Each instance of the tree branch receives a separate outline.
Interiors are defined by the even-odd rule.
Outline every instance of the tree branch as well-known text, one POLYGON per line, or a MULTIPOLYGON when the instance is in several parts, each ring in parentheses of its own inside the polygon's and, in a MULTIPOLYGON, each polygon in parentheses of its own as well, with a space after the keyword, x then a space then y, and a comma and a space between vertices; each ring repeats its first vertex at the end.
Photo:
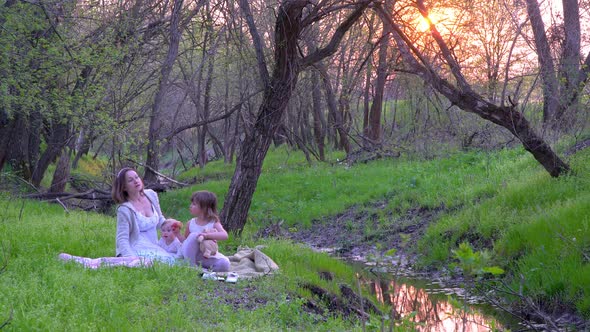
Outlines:
POLYGON ((262 91, 262 89, 252 93, 235 105, 229 110, 223 114, 212 118, 199 121, 177 128, 163 138, 168 141, 178 134, 186 130, 197 127, 201 126, 221 120, 225 119, 232 115, 235 112, 241 108, 242 104, 254 96, 262 91))
POLYGON ((336 30, 329 43, 323 48, 319 49, 314 52, 303 58, 300 62, 301 67, 304 68, 308 66, 318 62, 327 57, 332 55, 336 52, 337 48, 345 34, 360 17, 368 6, 373 1, 362 1, 354 11, 350 15, 336 30))
POLYGON ((470 86, 462 74, 460 66, 452 55, 450 50, 433 22, 429 19, 428 15, 428 11, 425 6, 423 0, 417 0, 417 5, 421 15, 425 18, 429 25, 430 31, 433 38, 436 42, 440 49, 443 56, 450 68, 453 75, 457 81, 459 88, 464 92, 471 92, 472 90, 470 86))
POLYGON ((157 171, 151 167, 147 165, 137 162, 131 159, 126 159, 129 161, 135 164, 148 169, 155 174, 177 185, 182 186, 189 186, 189 184, 177 181, 157 171))
POLYGON ((264 87, 265 87, 269 84, 270 80, 266 62, 265 59, 263 49, 263 44, 260 37, 255 24, 248 0, 240 0, 239 5, 243 12, 245 17, 246 22, 248 26, 253 43, 256 54, 257 62, 261 79, 264 87))

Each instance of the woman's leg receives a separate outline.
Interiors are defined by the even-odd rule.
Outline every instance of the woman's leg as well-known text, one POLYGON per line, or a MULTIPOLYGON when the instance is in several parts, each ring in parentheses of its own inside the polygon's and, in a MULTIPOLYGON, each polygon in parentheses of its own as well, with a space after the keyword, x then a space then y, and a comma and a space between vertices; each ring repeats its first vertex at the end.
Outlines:
POLYGON ((72 260, 83 265, 83 266, 87 268, 96 269, 100 267, 104 267, 123 266, 130 267, 149 266, 152 264, 151 260, 138 257, 102 257, 93 259, 88 257, 74 256, 66 253, 62 253, 58 256, 61 260, 68 261, 72 260))

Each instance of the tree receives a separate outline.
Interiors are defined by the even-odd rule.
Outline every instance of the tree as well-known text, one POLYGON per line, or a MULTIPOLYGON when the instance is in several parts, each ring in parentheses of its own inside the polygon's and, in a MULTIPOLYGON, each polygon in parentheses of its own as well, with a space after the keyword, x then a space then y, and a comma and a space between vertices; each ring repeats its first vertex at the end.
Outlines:
POLYGON ((368 119, 367 137, 372 144, 380 145, 382 142, 381 116, 383 105, 383 98, 388 72, 388 62, 389 34, 390 32, 389 25, 384 24, 383 34, 380 42, 378 55, 377 76, 375 84, 375 90, 372 104, 369 110, 368 119))
POLYGON ((371 1, 363 1, 356 4, 352 12, 335 31, 327 45, 305 56, 299 56, 298 45, 303 30, 311 24, 324 18, 337 7, 327 8, 320 6, 308 6, 309 2, 305 0, 286 0, 279 7, 275 26, 274 57, 274 69, 272 75, 265 80, 266 66, 259 66, 262 82, 266 81, 263 100, 259 108, 253 128, 246 134, 240 150, 235 171, 226 197, 221 217, 227 224, 228 231, 241 232, 246 222, 248 212, 261 170, 264 158, 272 141, 273 135, 280 125, 286 107, 297 81, 298 75, 303 68, 310 66, 333 54, 344 35, 360 17, 371 1), (308 12, 304 17, 303 13, 307 6, 308 12))
MULTIPOLYGON (((551 148, 533 129, 523 114, 517 110, 516 105, 499 106, 488 101, 482 96, 475 92, 464 76, 458 63, 434 23, 429 20, 430 33, 437 45, 441 56, 455 82, 455 84, 444 78, 426 61, 422 54, 404 32, 392 18, 392 14, 381 6, 377 4, 375 8, 383 21, 391 27, 393 37, 405 62, 411 72, 419 76, 452 103, 465 111, 473 113, 484 119, 492 122, 509 130, 547 171, 550 175, 556 177, 569 170, 569 166, 556 155, 551 148)), ((417 8, 423 17, 428 18, 428 11, 422 0, 416 0, 417 8)))
POLYGON ((158 85, 150 116, 150 121, 148 137, 146 168, 144 178, 145 182, 157 182, 157 174, 152 170, 158 170, 159 164, 159 157, 160 151, 159 146, 161 122, 161 110, 164 99, 169 83, 169 78, 172 68, 177 56, 181 33, 181 29, 179 25, 181 17, 183 0, 175 0, 172 10, 170 21, 170 41, 166 58, 161 68, 161 74, 158 85))
POLYGON ((534 37, 534 41, 540 68, 540 74, 543 84, 543 119, 545 123, 556 129, 570 127, 578 110, 580 93, 585 85, 590 71, 590 51, 586 57, 583 66, 580 65, 581 49, 581 30, 579 5, 577 0, 563 0, 563 26, 558 28, 558 33, 564 34, 555 40, 561 41, 557 51, 558 55, 557 64, 553 60, 550 43, 545 28, 538 0, 526 0, 527 11, 534 37), (571 119, 567 120, 563 117, 570 110, 572 114, 571 119))

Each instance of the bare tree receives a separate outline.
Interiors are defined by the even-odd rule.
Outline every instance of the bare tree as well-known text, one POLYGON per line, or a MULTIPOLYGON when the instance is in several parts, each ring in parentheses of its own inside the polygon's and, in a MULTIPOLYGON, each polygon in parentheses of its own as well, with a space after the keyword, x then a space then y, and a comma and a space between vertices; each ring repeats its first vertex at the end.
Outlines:
POLYGON ((377 78, 375 82, 375 89, 373 97, 373 101, 369 110, 368 119, 367 138, 374 144, 380 145, 382 140, 381 117, 383 105, 383 99, 386 81, 388 74, 388 62, 389 34, 390 32, 389 25, 384 24, 383 35, 379 46, 377 72, 377 78))
POLYGON ((543 84, 543 119, 545 124, 550 124, 551 127, 565 129, 573 123, 573 119, 564 119, 564 115, 571 109, 572 117, 576 115, 579 104, 579 96, 588 78, 590 59, 590 51, 587 56, 583 66, 580 65, 581 49, 581 30, 579 5, 577 0, 562 0, 563 10, 563 26, 560 30, 563 36, 557 39, 563 42, 559 46, 557 64, 553 60, 550 43, 545 28, 538 0, 526 0, 527 11, 534 37, 534 41, 540 68, 540 73, 543 84))
POLYGON ((172 10, 170 21, 170 39, 168 51, 164 62, 161 68, 161 74, 155 96, 150 115, 150 122, 148 136, 147 156, 144 180, 147 182, 157 182, 157 174, 151 170, 158 170, 159 166, 159 159, 160 151, 159 146, 161 122, 161 110, 165 95, 167 91, 169 84, 168 80, 174 63, 178 54, 178 49, 181 36, 181 29, 179 25, 182 11, 183 0, 175 0, 172 10))
MULTIPOLYGON (((436 25, 429 21, 431 35, 439 49, 442 58, 456 83, 453 84, 439 74, 425 59, 414 44, 392 18, 392 14, 377 3, 375 8, 383 21, 391 27, 393 37, 406 64, 411 72, 419 76, 452 103, 465 111, 473 113, 484 119, 492 122, 505 128, 511 132, 547 171, 550 175, 556 177, 569 170, 569 166, 558 157, 547 143, 536 133, 522 113, 517 110, 516 105, 498 106, 488 101, 482 96, 475 92, 465 78, 460 67, 448 46, 437 29, 436 25)), ((423 17, 428 17, 428 12, 422 0, 416 0, 417 7, 423 17)))
POLYGON ((279 8, 275 27, 274 58, 274 69, 265 88, 264 98, 260 107, 253 127, 246 135, 240 149, 236 167, 225 201, 221 217, 226 223, 229 231, 241 232, 246 222, 248 212, 261 170, 262 164, 272 140, 273 135, 281 124, 284 112, 296 84, 298 75, 303 68, 312 65, 333 54, 344 35, 360 17, 371 1, 365 1, 359 2, 351 13, 336 30, 326 46, 305 56, 300 56, 298 50, 302 30, 311 24, 324 18, 331 9, 320 6, 310 6, 304 17, 304 11, 310 2, 303 0, 288 0, 283 2, 279 8))

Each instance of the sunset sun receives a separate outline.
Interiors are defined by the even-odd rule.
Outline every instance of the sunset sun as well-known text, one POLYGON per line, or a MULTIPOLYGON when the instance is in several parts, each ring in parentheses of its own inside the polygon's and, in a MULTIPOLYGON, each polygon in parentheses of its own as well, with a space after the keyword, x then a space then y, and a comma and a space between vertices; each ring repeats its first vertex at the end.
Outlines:
POLYGON ((418 19, 418 21, 417 30, 421 32, 425 32, 429 30, 430 26, 430 22, 431 20, 429 16, 428 17, 420 16, 418 19))

